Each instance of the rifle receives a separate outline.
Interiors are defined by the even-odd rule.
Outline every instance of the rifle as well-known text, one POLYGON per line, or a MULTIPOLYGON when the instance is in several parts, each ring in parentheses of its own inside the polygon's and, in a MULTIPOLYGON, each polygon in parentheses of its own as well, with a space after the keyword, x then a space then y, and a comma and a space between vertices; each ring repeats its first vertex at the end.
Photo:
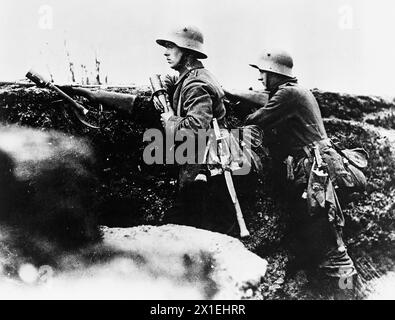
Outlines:
POLYGON ((153 99, 156 99, 156 101, 155 105, 158 104, 162 112, 169 112, 170 110, 170 104, 168 95, 165 89, 161 80, 160 75, 156 74, 149 78, 152 90, 152 95, 153 99))
POLYGON ((52 83, 48 81, 43 77, 34 71, 33 70, 29 70, 26 75, 26 77, 39 87, 47 88, 51 89, 55 91, 70 104, 74 113, 79 121, 86 126, 91 128, 98 129, 99 127, 91 124, 84 119, 84 118, 90 111, 86 108, 77 102, 72 98, 52 83))
POLYGON ((223 137, 221 134, 219 126, 216 118, 213 118, 213 124, 214 132, 218 146, 220 160, 224 175, 227 187, 233 203, 236 211, 236 215, 238 223, 240 230, 240 235, 242 238, 246 237, 250 235, 245 223, 236 191, 234 186, 230 168, 226 163, 226 156, 225 147, 223 143, 223 137))

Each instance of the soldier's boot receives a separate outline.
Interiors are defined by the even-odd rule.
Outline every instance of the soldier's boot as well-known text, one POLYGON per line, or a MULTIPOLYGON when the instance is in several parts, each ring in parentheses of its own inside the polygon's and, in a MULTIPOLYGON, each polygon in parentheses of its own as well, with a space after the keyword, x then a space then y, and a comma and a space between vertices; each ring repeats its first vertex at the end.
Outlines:
POLYGON ((330 223, 325 215, 320 216, 314 216, 304 220, 303 225, 299 234, 300 241, 298 253, 298 260, 304 265, 304 269, 315 278, 318 270, 318 275, 323 275, 330 278, 345 278, 352 277, 357 273, 353 262, 348 253, 342 238, 341 229, 334 226, 330 223))
POLYGON ((348 278, 357 274, 356 269, 354 264, 351 258, 348 253, 345 245, 342 238, 342 231, 340 227, 336 227, 331 225, 330 229, 332 236, 324 257, 323 261, 320 263, 319 268, 323 271, 326 276, 336 278, 348 278))
POLYGON ((316 279, 328 294, 332 294, 334 299, 355 299, 355 284, 357 277, 357 271, 353 261, 348 253, 342 238, 342 231, 340 227, 336 227, 330 224, 329 229, 331 235, 328 239, 328 244, 317 270, 317 277, 316 279))

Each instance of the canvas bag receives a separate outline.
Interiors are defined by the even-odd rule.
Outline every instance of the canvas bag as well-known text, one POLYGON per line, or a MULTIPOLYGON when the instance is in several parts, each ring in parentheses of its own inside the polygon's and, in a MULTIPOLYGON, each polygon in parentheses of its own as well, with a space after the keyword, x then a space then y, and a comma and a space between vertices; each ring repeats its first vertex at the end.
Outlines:
POLYGON ((367 167, 367 153, 363 148, 347 149, 341 149, 335 146, 334 148, 330 147, 324 147, 320 152, 324 161, 328 167, 329 174, 336 187, 348 192, 362 192, 366 189, 367 183, 366 175, 360 170, 367 167))

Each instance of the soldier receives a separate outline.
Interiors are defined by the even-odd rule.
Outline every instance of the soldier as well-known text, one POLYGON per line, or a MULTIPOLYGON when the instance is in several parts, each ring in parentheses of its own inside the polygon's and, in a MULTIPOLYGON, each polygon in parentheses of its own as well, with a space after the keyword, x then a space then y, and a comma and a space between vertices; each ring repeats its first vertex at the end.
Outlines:
MULTIPOLYGON (((161 118, 166 134, 174 135, 181 131, 186 131, 193 135, 197 135, 199 129, 210 129, 213 117, 217 118, 218 122, 222 127, 226 111, 223 100, 225 95, 220 85, 211 73, 205 69, 200 60, 207 58, 204 48, 204 42, 203 35, 199 29, 194 26, 185 26, 169 33, 167 36, 156 40, 157 43, 165 48, 164 54, 170 67, 178 72, 178 76, 174 77, 169 76, 165 77, 165 86, 170 98, 172 108, 167 112, 161 114, 161 118)), ((208 207, 208 195, 214 191, 217 197, 212 197, 211 205, 215 207, 221 206, 223 212, 232 217, 233 208, 226 187, 222 181, 218 184, 219 179, 207 179, 209 173, 206 165, 197 163, 197 158, 195 164, 183 164, 179 166, 179 193, 174 207, 166 216, 166 222, 190 225, 225 232, 229 231, 234 222, 231 218, 222 220, 220 224, 213 221, 220 216, 218 212, 210 217, 207 213, 208 207)), ((101 91, 94 92, 80 88, 75 88, 73 93, 82 95, 95 102, 131 112, 139 96, 101 91)))
MULTIPOLYGON (((186 26, 170 33, 156 42, 165 48, 165 56, 171 68, 178 72, 178 77, 166 77, 165 83, 172 102, 172 109, 168 112, 162 114, 161 118, 167 134, 174 135, 181 131, 187 131, 191 134, 197 136, 199 129, 210 129, 212 118, 216 118, 221 125, 223 123, 226 112, 223 99, 225 95, 219 83, 210 72, 206 70, 200 60, 207 58, 203 45, 204 41, 202 33, 195 26, 186 26)), ((175 206, 167 218, 167 222, 173 222, 226 232, 226 228, 214 223, 213 216, 209 214, 209 198, 216 186, 216 196, 224 200, 221 204, 228 208, 230 202, 227 195, 226 187, 217 184, 215 179, 206 179, 210 175, 205 164, 198 163, 198 157, 195 164, 182 164, 179 169, 179 193, 175 206)), ((224 211, 232 212, 232 209, 224 211)))
POLYGON ((256 111, 248 115, 245 123, 257 125, 264 131, 264 136, 274 138, 268 147, 272 157, 282 172, 285 184, 291 191, 286 193, 299 243, 295 248, 298 260, 306 268, 315 266, 327 276, 336 278, 351 277, 356 273, 353 262, 349 256, 342 240, 341 230, 344 226, 344 217, 331 180, 323 166, 328 165, 329 173, 333 172, 332 168, 339 164, 339 159, 326 132, 318 104, 312 93, 299 85, 292 72, 293 60, 289 54, 280 50, 273 50, 262 53, 258 62, 250 65, 258 70, 260 76, 258 80, 262 82, 265 91, 261 93, 250 91, 245 93, 226 90, 226 94, 249 102, 257 107, 256 111))

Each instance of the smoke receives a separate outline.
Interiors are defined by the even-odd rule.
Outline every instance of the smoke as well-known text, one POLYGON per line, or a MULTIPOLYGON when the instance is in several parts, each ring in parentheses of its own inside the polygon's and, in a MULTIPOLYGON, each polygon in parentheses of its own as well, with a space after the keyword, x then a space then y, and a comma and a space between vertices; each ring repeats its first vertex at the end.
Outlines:
POLYGON ((53 131, 43 131, 15 126, 2 126, 0 130, 0 220, 1 232, 0 253, 5 257, 9 257, 8 261, 14 261, 5 267, 10 274, 18 274, 18 263, 31 263, 40 265, 53 263, 57 255, 64 250, 82 247, 100 240, 100 233, 95 214, 95 193, 97 181, 93 170, 94 160, 93 154, 88 144, 85 140, 53 131), (11 257, 15 252, 17 259, 11 257))

